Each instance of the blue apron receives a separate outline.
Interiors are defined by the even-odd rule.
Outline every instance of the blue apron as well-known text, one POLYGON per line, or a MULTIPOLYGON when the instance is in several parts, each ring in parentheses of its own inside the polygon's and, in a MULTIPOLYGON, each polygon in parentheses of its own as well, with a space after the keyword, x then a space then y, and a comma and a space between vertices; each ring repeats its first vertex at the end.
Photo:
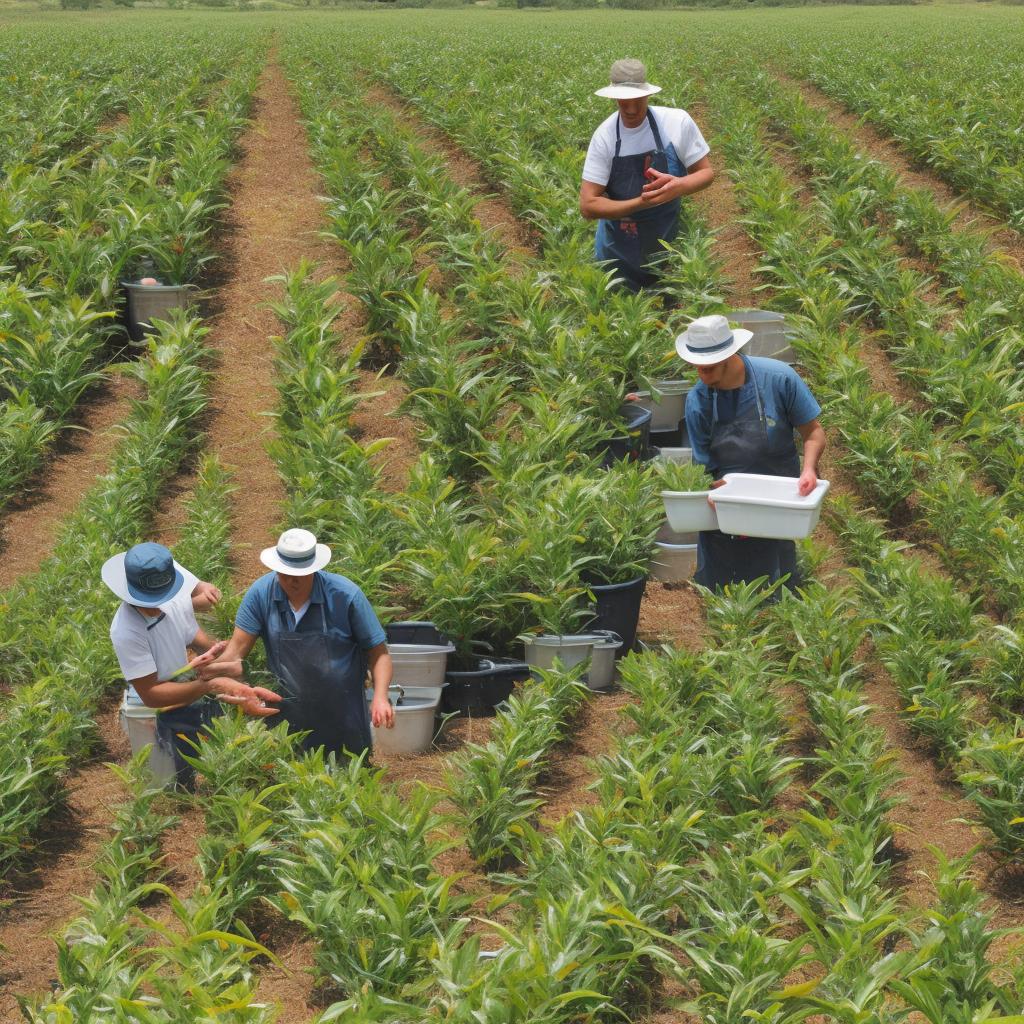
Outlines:
POLYGON ((322 629, 318 632, 300 632, 290 629, 285 609, 279 606, 277 616, 268 616, 268 627, 275 636, 267 648, 269 666, 282 685, 281 713, 266 720, 272 726, 283 720, 288 723, 289 732, 309 731, 302 744, 307 751, 323 747, 327 753, 358 755, 371 748, 369 711, 365 694, 364 673, 344 673, 340 667, 345 654, 338 649, 342 641, 328 632, 323 602, 319 604, 322 629))
MULTIPOLYGON (((681 198, 671 202, 641 210, 622 220, 599 220, 595 241, 595 259, 607 263, 632 291, 657 283, 656 264, 666 253, 660 241, 672 241, 677 235, 681 198)), ((616 118, 616 147, 605 195, 612 200, 637 199, 647 181, 643 172, 649 168, 677 176, 685 176, 686 172, 671 143, 665 148, 653 112, 648 108, 647 117, 655 142, 655 149, 650 152, 621 157, 620 118, 616 118)))
MULTIPOLYGON (((712 418, 709 447, 709 469, 716 480, 731 472, 753 473, 776 476, 799 477, 800 463, 792 430, 770 433, 759 386, 748 358, 742 355, 747 381, 752 382, 755 401, 753 406, 727 424, 718 422, 718 389, 712 389, 712 418)), ((770 584, 788 574, 787 588, 793 589, 800 584, 794 541, 730 536, 717 530, 700 532, 698 536, 698 568, 693 579, 709 589, 716 589, 732 583, 752 581, 764 575, 770 584)))

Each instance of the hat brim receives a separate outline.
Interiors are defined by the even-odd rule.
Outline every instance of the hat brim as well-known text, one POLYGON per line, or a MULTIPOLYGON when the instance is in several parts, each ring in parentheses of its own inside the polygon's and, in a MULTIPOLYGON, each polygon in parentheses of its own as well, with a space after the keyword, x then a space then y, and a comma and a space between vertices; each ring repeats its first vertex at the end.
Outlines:
POLYGON ((605 98, 629 100, 654 95, 662 91, 660 87, 646 83, 641 87, 618 85, 609 85, 596 91, 594 95, 605 98))
POLYGON ((331 560, 331 549, 326 545, 318 543, 311 564, 304 566, 298 566, 287 563, 279 557, 276 546, 263 549, 260 555, 260 560, 262 564, 273 571, 292 576, 304 576, 313 574, 326 566, 331 560))
POLYGON ((676 338, 675 345, 677 353, 683 360, 693 365, 700 366, 712 365, 724 361, 737 352, 753 338, 752 332, 746 329, 736 328, 733 332, 732 343, 726 348, 711 352, 707 352, 690 348, 687 344, 687 332, 681 334, 676 338))
POLYGON ((146 594, 130 586, 127 580, 124 568, 124 563, 127 551, 110 557, 104 564, 101 570, 101 577, 105 585, 121 600, 136 607, 158 607, 175 597, 186 584, 190 594, 199 579, 174 560, 175 577, 172 583, 162 591, 156 594, 146 594))

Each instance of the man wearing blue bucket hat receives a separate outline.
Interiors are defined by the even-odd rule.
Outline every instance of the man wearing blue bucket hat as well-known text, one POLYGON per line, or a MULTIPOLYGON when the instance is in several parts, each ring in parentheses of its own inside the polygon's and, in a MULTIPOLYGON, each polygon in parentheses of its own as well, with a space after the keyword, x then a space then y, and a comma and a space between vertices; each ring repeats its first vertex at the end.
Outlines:
POLYGON ((142 543, 107 560, 101 571, 103 581, 122 602, 111 623, 110 634, 123 676, 130 685, 129 700, 135 697, 148 707, 157 709, 157 744, 173 756, 178 784, 190 787, 195 773, 180 755, 194 753, 192 744, 219 709, 216 699, 240 705, 247 714, 266 716, 277 712, 265 705, 278 699, 276 694, 262 688, 251 687, 229 675, 240 672, 239 666, 219 661, 227 642, 216 642, 201 629, 195 617, 194 599, 206 604, 220 594, 178 564, 165 546, 155 543, 142 543), (203 652, 189 659, 188 648, 203 652))
MULTIPOLYGON (((816 487, 818 462, 827 440, 818 418, 822 410, 805 383, 791 367, 779 360, 747 356, 740 351, 752 337, 751 331, 731 327, 725 316, 712 315, 696 318, 676 340, 677 355, 695 367, 700 381, 687 394, 685 417, 694 462, 705 466, 713 477, 712 489, 722 485, 725 473, 747 473, 798 478, 797 492, 804 497, 816 487), (803 466, 795 444, 795 432, 803 439, 803 466)), ((716 530, 698 533, 698 565, 694 580, 709 589, 765 577, 770 583, 787 576, 790 589, 800 584, 794 541, 732 536, 716 530)))

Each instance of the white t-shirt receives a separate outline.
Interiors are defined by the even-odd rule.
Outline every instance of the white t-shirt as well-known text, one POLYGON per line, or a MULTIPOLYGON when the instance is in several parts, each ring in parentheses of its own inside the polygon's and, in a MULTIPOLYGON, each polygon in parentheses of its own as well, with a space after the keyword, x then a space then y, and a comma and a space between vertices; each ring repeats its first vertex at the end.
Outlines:
MULTIPOLYGON (((693 119, 684 109, 650 106, 665 148, 671 143, 684 168, 690 167, 709 153, 710 149, 693 119)), ((616 125, 619 115, 617 110, 603 122, 593 134, 588 150, 582 174, 583 180, 603 186, 609 181, 616 142, 616 125)), ((641 126, 630 129, 620 122, 619 127, 621 140, 620 157, 649 152, 655 148, 654 136, 646 116, 641 126)))
MULTIPOLYGON (((191 589, 187 582, 170 601, 161 606, 162 618, 148 618, 128 603, 122 603, 115 615, 110 628, 110 636, 124 678, 129 682, 156 673, 158 681, 168 680, 189 661, 186 647, 194 640, 199 628, 191 602, 191 589)), ((137 692, 129 686, 129 701, 138 700, 137 692)))
POLYGON ((292 609, 295 619, 296 628, 308 610, 311 603, 311 598, 297 609, 293 608, 292 609))

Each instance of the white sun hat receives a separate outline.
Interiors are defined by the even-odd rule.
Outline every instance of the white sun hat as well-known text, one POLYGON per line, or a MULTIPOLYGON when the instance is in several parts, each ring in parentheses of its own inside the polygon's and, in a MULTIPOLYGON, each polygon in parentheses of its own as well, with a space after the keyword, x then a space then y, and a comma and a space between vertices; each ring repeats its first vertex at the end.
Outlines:
POLYGON ((635 99, 660 93, 661 88, 646 81, 646 67, 640 60, 625 58, 612 63, 610 75, 610 85, 596 91, 595 95, 606 98, 619 99, 635 99))
POLYGON ((265 549, 260 554, 260 561, 271 570, 294 576, 310 575, 326 566, 331 558, 330 548, 326 545, 317 543, 315 534, 303 529, 290 529, 281 534, 276 546, 265 549))
POLYGON ((679 356, 688 363, 699 366, 710 365, 723 361, 739 351, 753 336, 751 331, 739 328, 733 329, 724 315, 709 315, 692 320, 686 331, 676 337, 675 347, 679 356))

